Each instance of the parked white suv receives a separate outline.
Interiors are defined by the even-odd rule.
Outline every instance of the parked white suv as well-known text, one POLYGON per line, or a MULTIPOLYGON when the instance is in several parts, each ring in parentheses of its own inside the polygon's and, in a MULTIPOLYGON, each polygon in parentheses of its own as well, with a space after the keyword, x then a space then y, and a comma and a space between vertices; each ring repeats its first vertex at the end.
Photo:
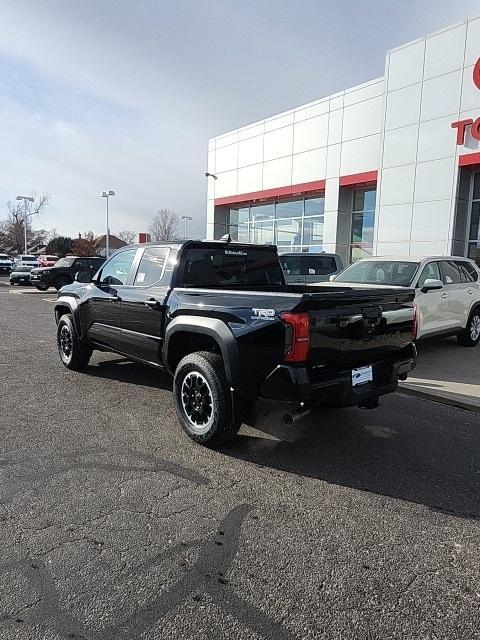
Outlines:
POLYGON ((14 262, 14 266, 28 266, 37 267, 38 265, 38 261, 36 256, 27 254, 23 254, 16 257, 14 262))
POLYGON ((1 254, 0 252, 0 273, 10 273, 13 264, 11 258, 6 254, 1 254))
POLYGON ((433 256, 421 258, 407 257, 375 257, 363 259, 351 265, 332 278, 336 284, 340 283, 370 286, 375 285, 415 288, 415 303, 417 307, 417 339, 438 335, 457 335, 459 344, 466 346, 474 346, 480 342, 480 270, 473 260, 462 257, 433 256))

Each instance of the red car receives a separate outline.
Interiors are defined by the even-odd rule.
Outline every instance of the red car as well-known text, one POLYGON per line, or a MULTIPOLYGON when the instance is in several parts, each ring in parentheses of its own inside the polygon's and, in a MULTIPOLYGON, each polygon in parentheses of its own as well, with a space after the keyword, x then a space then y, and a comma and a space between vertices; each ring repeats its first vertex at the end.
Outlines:
POLYGON ((49 255, 40 255, 39 257, 38 255, 38 260, 39 266, 44 267, 49 267, 54 266, 55 263, 59 260, 59 256, 49 255))

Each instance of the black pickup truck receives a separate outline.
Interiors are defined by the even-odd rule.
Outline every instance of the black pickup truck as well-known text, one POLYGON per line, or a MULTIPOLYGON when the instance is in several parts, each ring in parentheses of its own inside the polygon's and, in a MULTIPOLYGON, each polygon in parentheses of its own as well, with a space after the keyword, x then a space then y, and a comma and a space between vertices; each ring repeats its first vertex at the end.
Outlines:
POLYGON ((286 285, 275 246, 232 243, 228 241, 191 241, 175 244, 154 244, 125 247, 114 253, 88 284, 77 282, 60 289, 55 306, 58 350, 64 366, 77 371, 86 368, 93 350, 112 351, 174 375, 173 387, 178 417, 185 431, 195 441, 210 445, 222 443, 236 434, 242 422, 253 424, 270 409, 288 425, 316 406, 375 408, 381 395, 397 390, 398 379, 404 379, 415 364, 415 310, 412 290, 389 287, 315 286, 286 285))
POLYGON ((92 276, 96 273, 106 259, 99 257, 86 257, 68 256, 58 260, 52 267, 40 267, 32 269, 30 276, 31 282, 38 290, 45 291, 52 286, 58 290, 64 286, 74 282, 76 274, 81 272, 84 280, 90 280, 92 276))

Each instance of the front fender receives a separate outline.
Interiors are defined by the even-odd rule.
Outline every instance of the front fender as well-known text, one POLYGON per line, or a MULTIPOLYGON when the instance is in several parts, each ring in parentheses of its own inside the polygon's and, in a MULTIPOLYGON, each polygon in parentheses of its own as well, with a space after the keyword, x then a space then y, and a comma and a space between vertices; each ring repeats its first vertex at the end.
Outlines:
POLYGON ((166 369, 170 371, 168 358, 169 348, 169 342, 173 335, 178 332, 183 332, 207 335, 215 340, 221 351, 225 366, 225 370, 228 383, 234 388, 238 387, 239 383, 239 361, 236 340, 229 327, 219 319, 207 317, 181 315, 173 319, 167 326, 162 352, 162 359, 166 369))
POLYGON ((81 336, 81 329, 79 324, 78 313, 78 302, 75 297, 63 294, 58 297, 54 308, 55 320, 58 325, 60 317, 64 314, 64 310, 68 308, 68 313, 72 314, 74 327, 76 332, 77 336, 81 336))

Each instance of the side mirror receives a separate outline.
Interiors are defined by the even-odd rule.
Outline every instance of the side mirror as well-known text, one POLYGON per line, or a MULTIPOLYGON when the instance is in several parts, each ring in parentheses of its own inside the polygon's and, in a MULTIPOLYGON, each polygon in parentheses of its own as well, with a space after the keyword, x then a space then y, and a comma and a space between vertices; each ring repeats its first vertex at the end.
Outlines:
POLYGON ((89 271, 77 271, 75 275, 75 279, 74 277, 75 282, 84 283, 90 283, 92 280, 91 275, 89 271))
POLYGON ((442 281, 437 279, 426 279, 422 288, 421 287, 421 291, 425 293, 432 290, 437 290, 442 289, 444 285, 442 281))

